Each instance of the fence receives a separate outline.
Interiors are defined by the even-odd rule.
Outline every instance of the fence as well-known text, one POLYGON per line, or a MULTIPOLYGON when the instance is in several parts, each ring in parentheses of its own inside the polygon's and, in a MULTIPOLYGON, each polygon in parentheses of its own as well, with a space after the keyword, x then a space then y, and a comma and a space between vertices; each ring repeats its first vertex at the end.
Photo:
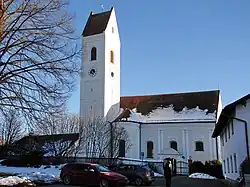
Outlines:
POLYGON ((177 161, 176 164, 176 175, 189 175, 189 167, 187 162, 183 161, 177 161))
MULTIPOLYGON (((73 162, 84 163, 96 163, 100 164, 104 166, 108 166, 121 163, 125 164, 129 164, 146 165, 154 171, 160 174, 164 174, 164 164, 163 160, 158 160, 144 159, 146 160, 127 158, 105 158, 101 157, 101 158, 81 157, 45 157, 42 159, 40 164, 45 164, 52 163, 56 164, 73 162)), ((189 170, 188 163, 183 161, 177 161, 172 168, 173 174, 180 175, 187 175, 189 174, 189 170)), ((22 157, 12 155, 14 156, 9 156, 6 158, 14 159, 18 159, 22 158, 22 160, 29 160, 31 161, 30 158, 28 159, 24 156, 22 157)))

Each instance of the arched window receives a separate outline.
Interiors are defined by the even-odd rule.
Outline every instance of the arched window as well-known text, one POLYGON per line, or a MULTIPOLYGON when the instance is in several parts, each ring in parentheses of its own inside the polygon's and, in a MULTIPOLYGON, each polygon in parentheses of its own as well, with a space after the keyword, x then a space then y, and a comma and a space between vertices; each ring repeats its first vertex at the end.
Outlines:
POLYGON ((119 157, 125 157, 125 140, 121 139, 119 141, 119 157))
POLYGON ((196 141, 195 144, 195 151, 204 151, 204 146, 202 141, 196 141))
POLYGON ((153 158, 153 142, 152 141, 148 141, 147 144, 147 158, 153 158))
POLYGON ((111 49, 110 54, 110 62, 113 63, 114 63, 114 53, 111 49))
POLYGON ((97 51, 96 47, 93 47, 91 50, 91 61, 96 60, 97 55, 97 51))
POLYGON ((175 141, 170 141, 170 148, 171 148, 177 151, 178 149, 177 142, 175 141))

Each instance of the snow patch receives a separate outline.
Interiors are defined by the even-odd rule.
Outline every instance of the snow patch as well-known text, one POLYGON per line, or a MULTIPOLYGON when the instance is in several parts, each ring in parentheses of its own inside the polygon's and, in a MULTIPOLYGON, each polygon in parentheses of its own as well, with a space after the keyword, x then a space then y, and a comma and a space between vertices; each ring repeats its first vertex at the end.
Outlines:
POLYGON ((0 185, 3 186, 11 186, 16 185, 22 183, 28 183, 32 182, 28 180, 29 179, 19 177, 17 176, 11 176, 4 178, 0 178, 0 185))
POLYGON ((154 172, 154 177, 163 177, 163 175, 158 173, 154 172))
POLYGON ((195 178, 204 179, 216 179, 216 177, 211 176, 207 174, 201 173, 194 173, 188 176, 191 178, 195 178))
POLYGON ((31 181, 38 181, 43 182, 48 184, 61 181, 60 180, 60 176, 61 168, 65 165, 61 165, 57 166, 51 166, 50 168, 46 168, 49 166, 42 166, 39 168, 18 167, 12 167, 0 166, 0 172, 6 173, 13 174, 17 175, 19 178, 24 178, 31 181))

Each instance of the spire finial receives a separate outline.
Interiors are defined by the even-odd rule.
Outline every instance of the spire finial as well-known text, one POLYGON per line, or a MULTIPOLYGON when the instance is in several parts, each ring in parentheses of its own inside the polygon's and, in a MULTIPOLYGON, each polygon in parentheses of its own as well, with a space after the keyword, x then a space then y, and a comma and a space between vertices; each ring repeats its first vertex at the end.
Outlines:
POLYGON ((104 6, 105 5, 101 4, 102 11, 104 11, 104 6))

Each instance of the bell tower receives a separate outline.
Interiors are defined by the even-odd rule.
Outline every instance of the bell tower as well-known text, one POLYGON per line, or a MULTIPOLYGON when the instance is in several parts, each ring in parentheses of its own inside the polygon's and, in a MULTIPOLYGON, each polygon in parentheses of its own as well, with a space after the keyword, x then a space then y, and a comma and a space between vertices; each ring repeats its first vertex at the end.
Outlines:
POLYGON ((118 27, 114 8, 112 8, 108 11, 95 14, 91 12, 88 19, 82 34, 82 43, 83 47, 82 66, 80 88, 80 115, 84 123, 85 123, 96 118, 104 118, 110 122, 119 113, 120 107, 120 41, 118 27))

